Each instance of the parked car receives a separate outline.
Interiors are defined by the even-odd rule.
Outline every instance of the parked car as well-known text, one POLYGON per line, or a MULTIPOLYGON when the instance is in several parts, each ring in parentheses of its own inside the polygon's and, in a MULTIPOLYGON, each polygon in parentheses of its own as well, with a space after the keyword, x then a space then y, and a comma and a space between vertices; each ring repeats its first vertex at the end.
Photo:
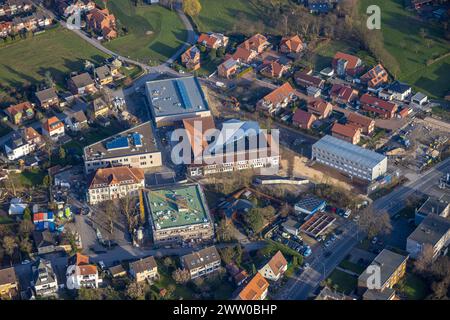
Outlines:
POLYGON ((373 238, 371 243, 374 245, 377 243, 378 239, 379 238, 375 237, 373 238))

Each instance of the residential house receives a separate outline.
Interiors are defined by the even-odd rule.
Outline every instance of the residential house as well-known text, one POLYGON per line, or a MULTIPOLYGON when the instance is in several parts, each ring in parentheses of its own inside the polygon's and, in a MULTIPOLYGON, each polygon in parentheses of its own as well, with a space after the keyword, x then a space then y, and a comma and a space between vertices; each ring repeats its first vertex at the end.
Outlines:
POLYGON ((53 296, 57 293, 58 289, 58 283, 56 275, 53 269, 50 261, 40 258, 37 263, 37 264, 32 266, 32 280, 31 284, 33 288, 35 295, 39 297, 46 297, 53 296))
POLYGON ((97 83, 103 86, 112 83, 114 79, 113 78, 113 74, 111 69, 109 65, 104 65, 94 69, 94 76, 97 83))
POLYGON ((4 110, 9 119, 13 124, 17 125, 21 124, 25 121, 30 120, 34 118, 35 113, 33 105, 29 102, 24 102, 17 104, 9 107, 4 110))
POLYGON ((48 109, 49 107, 58 106, 59 106, 59 99, 57 94, 55 88, 52 87, 47 89, 36 92, 35 94, 40 107, 44 109, 48 109))
POLYGON ((71 16, 72 15, 77 11, 81 13, 85 13, 89 11, 94 9, 96 6, 94 1, 88 0, 55 0, 54 4, 54 8, 57 13, 65 17, 71 16))
POLYGON ((288 81, 281 86, 277 88, 267 95, 257 103, 257 108, 262 110, 271 113, 275 112, 282 108, 284 108, 291 102, 297 99, 297 96, 294 90, 288 81))
POLYGON ((211 246, 195 252, 182 256, 180 260, 183 268, 189 271, 191 279, 194 279, 206 275, 210 274, 216 271, 220 268, 221 264, 221 259, 219 254, 215 246, 211 246))
POLYGON ((262 74, 267 77, 280 79, 285 73, 289 71, 289 66, 287 65, 282 64, 278 61, 267 61, 269 62, 264 62, 264 65, 260 72, 262 74))
POLYGON ((412 89, 409 85, 402 83, 398 81, 393 81, 395 82, 391 83, 387 89, 388 92, 393 95, 393 99, 401 101, 403 101, 412 93, 412 89))
POLYGON ((91 264, 88 256, 83 255, 79 253, 77 253, 69 258, 68 265, 66 272, 66 280, 67 278, 66 287, 70 290, 77 290, 81 288, 97 288, 102 281, 99 277, 97 267, 93 264, 91 264))
POLYGON ((148 256, 150 257, 143 258, 139 260, 129 263, 129 270, 130 274, 136 282, 149 281, 154 281, 159 278, 158 270, 157 268, 157 264, 153 256, 148 256))
POLYGON ((311 0, 307 2, 307 7, 308 9, 311 14, 326 14, 330 11, 331 7, 331 5, 328 1, 324 0, 317 0, 311 1, 311 0))
POLYGON ((97 92, 97 88, 95 87, 95 83, 94 81, 89 74, 89 73, 86 72, 81 74, 71 77, 68 82, 68 87, 72 94, 77 95, 92 94, 96 92, 97 92))
POLYGON ((4 38, 8 36, 12 32, 13 28, 13 23, 10 21, 3 21, 1 22, 0 23, 0 37, 4 38))
POLYGON ((96 204, 108 200, 119 199, 131 194, 137 195, 138 191, 145 187, 145 178, 142 169, 138 168, 132 168, 125 166, 120 167, 104 168, 97 170, 91 179, 88 185, 87 200, 90 204, 96 204))
POLYGON ((69 129, 69 130, 74 131, 80 131, 89 127, 87 118, 85 114, 82 110, 78 110, 80 111, 75 112, 72 114, 67 116, 65 120, 65 123, 69 129))
POLYGON ((355 56, 341 52, 337 52, 333 59, 332 64, 334 69, 339 76, 344 76, 348 75, 350 76, 354 76, 361 71, 362 63, 361 59, 355 56))
POLYGON ((422 222, 424 218, 431 214, 439 215, 440 216, 446 218, 449 216, 450 210, 450 204, 446 197, 443 197, 440 199, 433 197, 429 197, 419 208, 415 210, 415 222, 417 226, 422 222))
POLYGON ((319 119, 323 119, 329 117, 329 116, 333 110, 333 106, 332 104, 321 99, 315 99, 317 100, 310 101, 307 105, 308 112, 309 112, 313 114, 319 119))
POLYGON ((357 99, 358 97, 358 92, 357 90, 345 85, 338 84, 334 84, 331 89, 330 92, 330 96, 333 102, 345 105, 351 103, 357 99))
POLYGON ((7 158, 11 161, 19 159, 31 153, 36 149, 36 145, 26 140, 22 135, 17 132, 13 132, 10 139, 7 140, 4 144, 4 148, 7 158))
POLYGON ((42 126, 42 130, 43 134, 49 137, 54 140, 57 140, 65 134, 65 128, 64 123, 55 116, 53 116, 45 121, 42 126))
POLYGON ((263 300, 267 298, 269 284, 265 278, 258 272, 249 282, 239 293, 237 299, 240 300, 263 300))
POLYGON ((12 25, 13 31, 17 32, 21 32, 25 30, 28 31, 35 31, 36 29, 48 27, 53 23, 53 19, 42 12, 38 11, 26 16, 18 16, 14 17, 12 21, 12 25))
POLYGON ((363 110, 376 114, 382 118, 389 119, 393 118, 398 108, 396 104, 391 102, 386 101, 370 95, 367 93, 360 98, 360 102, 363 110))
POLYGON ((287 269, 288 264, 285 258, 281 252, 282 251, 278 251, 262 268, 257 271, 265 278, 272 281, 278 281, 286 271, 287 269))
POLYGON ((8 268, 0 269, 0 299, 11 299, 16 298, 19 292, 19 284, 16 275, 14 267, 12 267, 8 268))
POLYGON ((304 44, 300 37, 297 35, 293 35, 295 36, 291 36, 283 37, 280 43, 280 52, 283 53, 287 54, 292 53, 298 53, 303 50, 304 46, 304 44))
POLYGON ((108 40, 116 38, 118 35, 116 29, 116 19, 114 15, 109 13, 109 11, 106 7, 105 9, 94 8, 88 12, 86 16, 86 20, 87 26, 95 32, 103 37, 103 38, 108 40))
POLYGON ((110 108, 109 104, 106 103, 104 99, 99 97, 92 100, 88 107, 87 113, 91 119, 96 119, 100 117, 106 117, 108 116, 110 112, 110 108))
POLYGON ((110 273, 111 277, 116 278, 122 277, 126 277, 127 273, 127 272, 124 267, 120 264, 113 266, 109 268, 108 269, 109 275, 110 273))
POLYGON ((200 69, 201 65, 200 60, 200 50, 195 46, 193 46, 188 49, 182 54, 181 59, 182 63, 188 70, 193 71, 200 69))
POLYGON ((300 109, 297 109, 294 114, 293 119, 293 124, 299 127, 299 128, 309 130, 312 126, 312 124, 318 119, 314 115, 310 113, 300 109))
POLYGON ((218 75, 221 77, 230 79, 238 70, 239 66, 239 62, 233 58, 228 59, 218 66, 218 75))
POLYGON ((424 94, 420 92, 418 92, 411 98, 411 102, 417 105, 421 106, 425 105, 428 101, 428 97, 424 94))
POLYGON ((351 143, 354 144, 358 144, 360 140, 360 135, 361 131, 359 127, 348 124, 342 125, 344 124, 335 123, 332 128, 332 136, 336 137, 351 143))
POLYGON ((234 53, 231 57, 235 60, 241 63, 250 64, 258 55, 259 54, 255 51, 247 49, 243 47, 238 47, 234 53))
POLYGON ((294 77, 296 84, 305 89, 312 86, 318 88, 322 89, 324 88, 325 80, 322 79, 318 77, 313 76, 305 72, 299 72, 295 73, 294 77))
POLYGON ((257 53, 257 55, 261 54, 264 51, 270 46, 270 42, 268 42, 267 38, 264 36, 260 34, 255 34, 255 35, 243 42, 239 47, 244 48, 248 50, 253 51, 257 53))
POLYGON ((365 134, 370 134, 374 131, 375 125, 375 120, 372 119, 355 112, 352 112, 347 115, 347 120, 349 124, 356 126, 360 128, 361 128, 361 132, 365 134))
POLYGON ((427 244, 433 249, 433 258, 435 259, 450 245, 450 221, 448 218, 442 217, 436 214, 431 214, 426 216, 416 229, 411 233, 407 239, 406 249, 412 258, 416 259, 419 258, 424 249, 427 244))
POLYGON ((409 256, 404 256, 386 249, 383 249, 374 259, 370 265, 366 269, 358 278, 358 292, 361 294, 369 290, 365 298, 371 297, 377 299, 381 298, 386 299, 393 298, 392 289, 404 275, 406 271, 406 264, 409 256), (373 283, 372 275, 378 271, 379 273, 379 283, 373 283))
POLYGON ((27 142, 36 146, 36 150, 44 146, 45 142, 40 134, 32 127, 26 127, 21 131, 22 135, 27 142))
POLYGON ((229 40, 229 38, 220 33, 208 33, 206 34, 204 33, 199 36, 197 43, 201 44, 210 49, 217 49, 221 47, 227 47, 229 40))
POLYGON ((46 230, 42 231, 34 231, 33 234, 33 238, 35 245, 38 254, 46 254, 54 252, 58 250, 58 245, 56 240, 54 236, 50 231, 46 230))
POLYGON ((6 0, 0 2, 0 17, 11 17, 17 14, 19 14, 29 12, 33 10, 33 3, 29 0, 6 0))
POLYGON ((387 72, 381 64, 378 64, 363 75, 360 79, 362 83, 367 84, 367 86, 371 89, 376 89, 378 88, 385 83, 387 83, 389 79, 389 76, 387 72))

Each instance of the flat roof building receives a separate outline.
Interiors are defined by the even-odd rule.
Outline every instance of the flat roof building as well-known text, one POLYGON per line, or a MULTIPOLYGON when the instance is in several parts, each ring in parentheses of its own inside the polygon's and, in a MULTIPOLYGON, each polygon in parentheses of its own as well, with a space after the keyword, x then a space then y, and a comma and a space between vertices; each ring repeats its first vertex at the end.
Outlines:
POLYGON ((168 188, 149 190, 144 194, 144 204, 149 216, 150 224, 152 229, 153 239, 155 243, 165 243, 198 242, 212 240, 214 233, 213 226, 210 215, 205 196, 201 187, 198 183, 189 185, 175 186, 168 188))
POLYGON ((153 119, 158 127, 171 124, 182 120, 186 118, 197 116, 211 116, 210 110, 202 89, 196 77, 186 77, 184 78, 177 78, 151 81, 146 83, 146 93, 153 119))
POLYGON ((417 259, 420 255, 426 245, 430 245, 433 249, 433 258, 436 258, 444 248, 448 247, 450 243, 450 220, 435 214, 429 214, 407 239, 406 249, 412 258, 417 259))
POLYGON ((318 162, 341 172, 354 178, 358 178, 362 180, 372 181, 385 174, 387 170, 387 157, 375 152, 358 146, 332 136, 327 135, 321 139, 312 146, 312 159, 318 162))
POLYGON ((113 166, 128 166, 134 168, 148 169, 149 168, 162 166, 161 153, 157 147, 156 141, 153 135, 151 123, 147 122, 127 130, 90 145, 84 148, 84 153, 85 169, 86 173, 90 173, 98 169, 113 166))

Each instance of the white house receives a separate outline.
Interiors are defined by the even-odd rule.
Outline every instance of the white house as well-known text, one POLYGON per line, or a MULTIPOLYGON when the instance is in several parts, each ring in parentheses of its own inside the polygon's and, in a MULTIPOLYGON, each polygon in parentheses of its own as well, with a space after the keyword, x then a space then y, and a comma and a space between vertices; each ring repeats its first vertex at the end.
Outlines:
POLYGON ((50 296, 55 295, 58 290, 58 285, 57 278, 54 272, 50 261, 45 260, 40 258, 38 264, 32 267, 33 279, 31 283, 35 292, 36 296, 41 297, 46 297, 50 296))
POLYGON ((394 81, 388 88, 388 92, 393 95, 393 99, 401 101, 403 101, 412 93, 412 89, 409 85, 402 83, 398 81, 394 81))
POLYGON ((280 279, 282 275, 286 272, 287 268, 287 262, 281 251, 278 251, 269 261, 268 263, 267 263, 260 269, 258 271, 263 277, 269 280, 276 281, 280 279))
POLYGON ((19 134, 15 132, 9 140, 4 144, 4 148, 7 158, 12 161, 20 158, 29 154, 35 150, 36 146, 33 142, 27 141, 19 134))
POLYGON ((46 120, 42 126, 42 130, 43 134, 49 137, 54 140, 56 140, 65 134, 65 127, 63 122, 56 117, 55 116, 46 120))
POLYGON ((89 264, 89 257, 78 253, 76 255, 72 256, 69 260, 68 266, 66 272, 67 283, 67 288, 71 290, 83 288, 97 288, 102 281, 99 277, 97 268, 94 264, 89 264))

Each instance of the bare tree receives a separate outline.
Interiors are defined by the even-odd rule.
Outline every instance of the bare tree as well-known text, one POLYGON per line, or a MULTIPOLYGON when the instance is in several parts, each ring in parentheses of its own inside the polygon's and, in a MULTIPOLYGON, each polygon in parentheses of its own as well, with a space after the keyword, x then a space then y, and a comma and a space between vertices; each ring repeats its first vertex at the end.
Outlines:
POLYGON ((372 207, 367 207, 361 212, 360 217, 358 224, 360 230, 366 233, 369 239, 374 237, 378 235, 386 234, 390 234, 392 230, 392 227, 389 214, 386 212, 375 212, 372 207))
POLYGON ((129 195, 128 195, 118 201, 122 212, 126 219, 126 221, 128 228, 129 233, 131 234, 136 227, 138 223, 138 218, 136 214, 136 207, 137 201, 136 197, 129 195))
POLYGON ((172 277, 175 281, 175 282, 179 284, 183 284, 189 281, 190 279, 190 274, 188 270, 179 268, 172 272, 172 277))
POLYGON ((133 300, 144 300, 145 296, 145 286, 141 283, 136 282, 132 282, 127 286, 126 293, 129 298, 133 300))
POLYGON ((3 245, 2 243, 3 248, 8 256, 12 259, 11 260, 10 262, 12 266, 12 260, 14 252, 17 247, 17 243, 15 238, 10 236, 5 236, 3 239, 3 245))
POLYGON ((429 272, 433 262, 434 251, 432 245, 426 243, 423 247, 422 251, 419 256, 417 260, 415 261, 414 266, 415 270, 420 273, 429 272))

